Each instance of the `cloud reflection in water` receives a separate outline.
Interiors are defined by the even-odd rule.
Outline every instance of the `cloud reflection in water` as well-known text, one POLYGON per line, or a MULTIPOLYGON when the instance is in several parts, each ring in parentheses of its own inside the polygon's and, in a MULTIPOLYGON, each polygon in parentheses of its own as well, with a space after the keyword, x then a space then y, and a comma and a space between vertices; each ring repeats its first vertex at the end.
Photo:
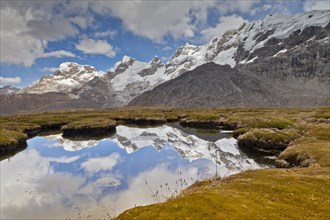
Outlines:
POLYGON ((28 141, 28 148, 24 151, 9 159, 1 162, 1 218, 7 219, 28 218, 38 219, 61 218, 88 218, 102 218, 116 215, 129 208, 139 205, 145 205, 166 200, 172 196, 176 196, 182 190, 197 180, 214 176, 216 167, 222 176, 233 174, 245 169, 256 169, 261 167, 239 151, 235 139, 231 138, 222 139, 215 142, 208 141, 186 133, 179 129, 164 125, 159 127, 149 128, 135 128, 118 125, 116 134, 110 138, 97 141, 75 141, 63 139, 61 135, 53 135, 45 137, 36 137, 28 141), (217 160, 218 166, 214 165, 217 160))

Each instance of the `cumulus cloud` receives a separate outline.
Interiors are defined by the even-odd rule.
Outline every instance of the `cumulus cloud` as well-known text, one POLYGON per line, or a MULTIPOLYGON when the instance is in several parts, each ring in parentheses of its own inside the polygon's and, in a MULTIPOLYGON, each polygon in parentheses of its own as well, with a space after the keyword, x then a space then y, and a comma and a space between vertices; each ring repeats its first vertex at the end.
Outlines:
POLYGON ((1 54, 0 59, 2 63, 17 64, 21 64, 28 67, 32 65, 35 59, 41 56, 44 52, 44 42, 29 35, 23 33, 28 31, 26 20, 29 15, 27 14, 21 14, 16 10, 9 8, 1 8, 1 29, 0 33, 1 37, 1 42, 0 40, 1 48, 0 47, 1 54))
POLYGON ((35 19, 27 21, 28 33, 33 36, 39 39, 51 41, 64 39, 66 37, 75 35, 79 33, 77 29, 67 20, 63 18, 56 18, 55 20, 49 21, 44 19, 40 19, 36 20, 35 19))
POLYGON ((205 1, 201 2, 195 1, 159 1, 155 2, 149 1, 129 1, 124 2, 112 1, 97 1, 92 3, 91 6, 92 10, 99 14, 106 15, 110 15, 121 19, 126 30, 132 32, 133 34, 147 38, 151 40, 159 42, 163 40, 165 36, 169 35, 175 38, 188 38, 193 37, 197 26, 206 22, 207 18, 207 12, 208 8, 214 5, 215 1, 205 1))
POLYGON ((238 12, 247 13, 257 4, 262 0, 232 0, 230 1, 219 1, 216 7, 220 12, 222 14, 226 14, 232 12, 238 12))
POLYGON ((85 18, 81 16, 75 16, 77 17, 72 17, 68 19, 74 24, 78 26, 83 29, 87 27, 87 22, 86 18, 85 18))
POLYGON ((115 56, 116 54, 116 52, 114 48, 105 40, 97 40, 86 38, 84 39, 82 39, 77 45, 76 43, 76 48, 86 54, 96 54, 103 55, 107 56, 111 58, 115 56))
POLYGON ((118 162, 120 158, 120 156, 118 153, 114 153, 109 156, 93 158, 91 158, 81 164, 81 168, 82 168, 89 172, 96 172, 104 170, 111 170, 118 162))
POLYGON ((0 84, 16 84, 21 83, 21 78, 17 76, 15 77, 4 77, 0 76, 0 84))
POLYGON ((123 2, 113 1, 97 1, 90 4, 91 9, 98 14, 105 15, 110 15, 119 18, 123 23, 126 30, 131 32, 136 35, 144 37, 156 42, 162 42, 166 36, 170 36, 176 39, 181 38, 193 38, 200 28, 207 26, 207 18, 210 8, 216 9, 223 15, 234 12, 248 13, 253 7, 260 3, 260 0, 246 0, 220 1, 212 0, 210 1, 159 1, 155 2, 151 1, 127 1, 123 2))
POLYGON ((248 22, 248 21, 237 15, 229 15, 231 16, 226 16, 220 17, 219 22, 215 27, 211 27, 206 29, 202 31, 203 39, 206 41, 208 41, 216 37, 222 36, 226 31, 236 29, 240 27, 243 23, 248 22))
POLYGON ((62 57, 66 56, 71 57, 75 56, 71 52, 62 50, 45 53, 45 47, 46 49, 49 41, 57 41, 71 35, 74 35, 78 33, 77 29, 70 23, 63 18, 59 17, 52 19, 46 19, 47 15, 49 11, 49 17, 55 16, 50 13, 46 3, 41 11, 35 4, 31 3, 31 5, 22 3, 12 2, 8 5, 2 2, 1 3, 1 26, 0 33, 1 37, 0 46, 0 50, 1 54, 0 59, 1 63, 22 65, 26 67, 29 67, 33 65, 36 59, 46 57, 62 57))
POLYGON ((304 3, 304 9, 305 11, 316 10, 329 10, 330 8, 330 2, 327 0, 316 0, 318 1, 310 0, 306 0, 304 3))

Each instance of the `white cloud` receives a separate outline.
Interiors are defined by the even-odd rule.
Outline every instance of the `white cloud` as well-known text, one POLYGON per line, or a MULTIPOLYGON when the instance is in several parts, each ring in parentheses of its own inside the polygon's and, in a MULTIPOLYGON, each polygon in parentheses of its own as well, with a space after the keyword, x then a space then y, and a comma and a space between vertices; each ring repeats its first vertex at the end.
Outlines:
POLYGON ((21 78, 17 76, 15 77, 4 77, 0 76, 0 84, 16 84, 21 83, 21 78))
POLYGON ((111 170, 118 162, 120 158, 120 156, 118 153, 114 153, 109 156, 93 158, 91 158, 81 164, 81 168, 82 168, 89 172, 96 172, 104 170, 111 170))
MULTIPOLYGON (((62 50, 46 53, 45 50, 49 40, 56 40, 63 39, 67 36, 76 34, 77 31, 72 24, 62 18, 57 18, 50 21, 45 18, 41 20, 42 14, 46 12, 47 7, 44 7, 43 10, 38 10, 34 11, 27 6, 25 8, 19 5, 21 7, 8 5, 3 3, 0 10, 1 14, 1 26, 0 33, 1 37, 0 46, 0 59, 1 63, 22 65, 26 67, 29 67, 33 65, 36 59, 46 57, 62 57, 67 56, 72 57, 75 55, 70 52, 62 50)), ((35 7, 32 3, 30 7, 35 7)))
POLYGON ((213 6, 215 1, 205 1, 201 2, 195 1, 159 1, 155 2, 151 1, 127 1, 123 2, 115 1, 96 1, 91 4, 91 8, 98 14, 114 16, 121 19, 126 30, 131 32, 138 36, 142 36, 154 41, 161 42, 165 36, 170 35, 175 38, 188 38, 193 37, 198 25, 205 24, 207 17, 207 11, 210 6, 213 6))
POLYGON ((169 51, 173 50, 173 48, 169 46, 166 46, 162 48, 162 51, 169 51))
POLYGON ((304 3, 304 9, 305 11, 316 10, 329 10, 330 8, 330 2, 327 0, 320 0, 314 1, 316 0, 306 0, 304 3))
POLYGON ((221 14, 224 14, 222 15, 232 12, 236 12, 248 13, 251 9, 254 6, 260 2, 260 0, 233 0, 229 1, 219 1, 217 5, 217 7, 221 14))
POLYGON ((101 38, 106 37, 114 38, 117 34, 118 32, 114 30, 110 31, 100 32, 95 32, 94 36, 97 38, 101 38))
POLYGON ((223 35, 226 31, 236 29, 240 27, 243 23, 248 22, 248 21, 237 15, 229 15, 231 16, 226 16, 220 17, 219 22, 216 26, 217 27, 211 27, 206 29, 201 32, 205 41, 208 41, 214 38, 215 37, 219 37, 223 35))
POLYGON ((18 11, 10 8, 1 8, 1 28, 0 32, 1 38, 0 45, 1 55, 0 57, 1 63, 16 64, 21 64, 28 67, 34 63, 34 60, 41 56, 44 52, 44 42, 29 35, 24 33, 28 31, 26 23, 26 19, 30 16, 29 13, 23 14, 18 13, 18 11))
POLYGON ((29 29, 27 32, 31 35, 39 39, 44 40, 50 41, 59 40, 66 38, 67 36, 71 36, 75 35, 79 33, 77 29, 66 19, 59 17, 61 18, 56 18, 50 21, 49 20, 41 19, 32 19, 28 21, 27 22, 27 26, 29 29))
POLYGON ((115 56, 116 54, 116 52, 112 46, 107 41, 103 40, 97 40, 86 38, 84 39, 82 39, 77 45, 76 43, 76 48, 86 54, 99 54, 107 56, 111 58, 115 56))
POLYGON ((109 15, 121 19, 126 30, 131 32, 136 35, 144 37, 157 42, 162 42, 166 36, 171 36, 174 38, 191 38, 203 27, 207 26, 207 16, 210 8, 215 8, 223 15, 234 12, 249 13, 252 8, 258 4, 261 0, 244 0, 222 1, 210 0, 212 1, 138 1, 127 1, 123 2, 113 1, 98 1, 91 3, 91 9, 95 12, 102 15, 109 15))
POLYGON ((87 27, 87 22, 86 18, 85 18, 81 16, 75 16, 77 17, 73 17, 69 18, 70 21, 76 25, 83 29, 87 27))
POLYGON ((41 56, 44 57, 55 57, 59 58, 64 57, 76 57, 76 55, 69 51, 61 50, 57 50, 59 51, 54 51, 45 53, 41 56))

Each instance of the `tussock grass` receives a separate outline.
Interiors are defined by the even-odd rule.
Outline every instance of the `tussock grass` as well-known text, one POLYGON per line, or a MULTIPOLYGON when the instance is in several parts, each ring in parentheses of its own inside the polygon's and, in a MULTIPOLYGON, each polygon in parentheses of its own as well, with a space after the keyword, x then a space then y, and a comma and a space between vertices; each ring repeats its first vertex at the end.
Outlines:
POLYGON ((238 142, 239 146, 243 147, 263 149, 266 150, 270 150, 281 151, 287 148, 287 147, 291 141, 299 137, 300 136, 296 129, 292 129, 280 130, 276 128, 268 129, 270 128, 253 128, 255 129, 251 129, 247 132, 238 137, 238 142))
POLYGON ((2 151, 5 151, 5 148, 11 145, 15 145, 20 143, 18 142, 24 141, 27 139, 27 135, 22 132, 11 130, 1 129, 0 136, 0 150, 2 147, 2 151))
POLYGON ((91 119, 84 119, 72 122, 63 126, 61 129, 63 130, 72 129, 85 129, 102 128, 111 127, 115 127, 116 123, 117 122, 111 119, 99 118, 93 118, 91 119))
POLYGON ((184 191, 181 196, 163 203, 140 207, 129 210, 120 215, 117 219, 123 220, 128 219, 330 219, 329 204, 329 190, 330 180, 328 168, 310 168, 302 169, 272 169, 249 171, 222 179, 205 180, 194 184, 184 191))

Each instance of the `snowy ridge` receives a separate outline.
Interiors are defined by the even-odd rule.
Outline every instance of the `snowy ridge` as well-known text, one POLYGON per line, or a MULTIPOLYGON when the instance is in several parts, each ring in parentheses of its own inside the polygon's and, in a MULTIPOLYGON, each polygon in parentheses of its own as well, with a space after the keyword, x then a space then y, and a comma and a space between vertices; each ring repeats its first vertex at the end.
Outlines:
POLYGON ((156 57, 151 61, 149 63, 138 61, 134 59, 124 55, 122 61, 116 63, 115 66, 109 74, 115 76, 111 80, 111 84, 115 91, 121 91, 125 90, 125 88, 131 84, 136 83, 146 84, 145 90, 149 90, 157 85, 170 79, 167 75, 164 74, 165 70, 165 67, 157 57, 156 57), (115 73, 120 71, 121 73, 117 74, 115 73), (142 74, 146 71, 146 75, 142 74))
POLYGON ((21 88, 14 87, 14 86, 7 85, 5 86, 0 86, 0 94, 8 95, 10 94, 14 94, 18 93, 21 89, 21 88))
POLYGON ((20 91, 20 93, 34 93, 39 94, 49 92, 63 92, 67 93, 73 90, 72 89, 81 87, 85 83, 91 80, 95 77, 100 77, 101 75, 93 66, 87 65, 81 65, 76 63, 70 62, 66 62, 61 64, 60 64, 59 68, 51 75, 45 76, 40 79, 37 83, 20 91))
MULTIPOLYGON (((166 73, 170 75, 174 78, 187 71, 191 70, 204 63, 212 61, 220 65, 229 65, 233 68, 237 64, 235 57, 239 44, 243 45, 243 48, 251 54, 258 48, 262 48, 267 41, 272 38, 284 39, 297 30, 301 31, 308 27, 313 26, 325 27, 330 21, 330 10, 325 10, 323 11, 312 11, 292 16, 282 15, 269 15, 262 21, 256 21, 243 24, 241 27, 234 31, 230 30, 223 35, 213 39, 207 45, 197 46, 191 45, 187 43, 183 46, 178 48, 166 65, 167 68, 166 73), (265 35, 264 39, 260 41, 262 35, 265 35)), ((241 61, 241 64, 249 63, 249 60, 244 61, 246 62, 241 61)), ((254 62, 253 58, 250 62, 254 62)))

